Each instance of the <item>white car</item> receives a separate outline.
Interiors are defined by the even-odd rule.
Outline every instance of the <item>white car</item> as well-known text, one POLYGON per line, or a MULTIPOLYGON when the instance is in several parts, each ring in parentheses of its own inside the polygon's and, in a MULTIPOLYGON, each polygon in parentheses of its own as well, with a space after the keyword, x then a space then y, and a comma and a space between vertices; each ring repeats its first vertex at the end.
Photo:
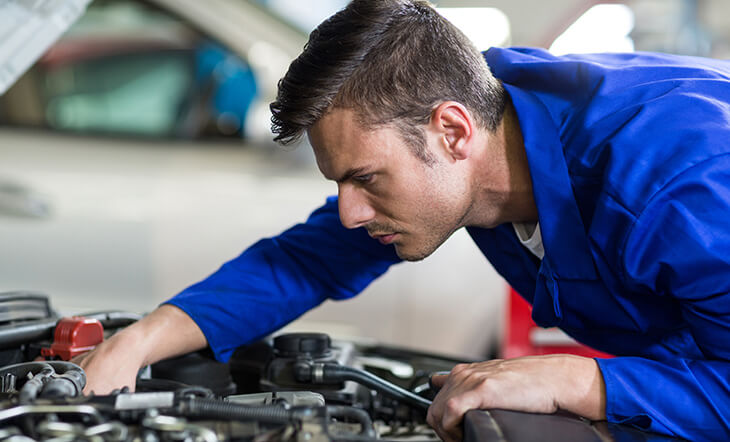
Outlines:
MULTIPOLYGON (((268 104, 275 95, 276 83, 306 41, 306 35, 273 16, 255 2, 226 0, 109 0, 92 2, 82 17, 0 100, 0 291, 27 289, 47 293, 62 313, 114 308, 144 312, 209 274, 261 237, 274 235, 306 216, 337 188, 323 179, 316 168, 307 144, 293 150, 273 146, 268 126, 268 104)), ((464 232, 459 232, 432 257, 419 264, 399 264, 354 300, 343 303, 330 302, 305 316, 297 328, 322 328, 322 323, 348 324, 328 329, 337 333, 370 336, 387 343, 473 357, 485 356, 497 335, 506 287, 464 232)))

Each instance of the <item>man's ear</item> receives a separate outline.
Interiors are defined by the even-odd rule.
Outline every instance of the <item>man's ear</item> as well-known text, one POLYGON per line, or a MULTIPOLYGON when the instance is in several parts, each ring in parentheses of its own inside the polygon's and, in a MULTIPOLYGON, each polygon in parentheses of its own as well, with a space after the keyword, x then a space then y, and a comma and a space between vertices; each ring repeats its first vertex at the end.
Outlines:
POLYGON ((429 125, 431 130, 438 134, 440 142, 446 150, 446 153, 454 160, 462 160, 468 158, 471 152, 472 145, 471 141, 474 134, 475 124, 473 117, 466 107, 460 103, 453 101, 448 101, 440 104, 433 109, 429 125))

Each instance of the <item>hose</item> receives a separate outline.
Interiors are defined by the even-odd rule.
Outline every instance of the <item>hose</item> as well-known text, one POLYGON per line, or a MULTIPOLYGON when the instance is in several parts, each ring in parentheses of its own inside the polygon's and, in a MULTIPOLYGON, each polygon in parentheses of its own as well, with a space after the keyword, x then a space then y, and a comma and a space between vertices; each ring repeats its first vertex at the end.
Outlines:
POLYGON ((63 361, 45 361, 43 362, 30 362, 16 364, 0 368, 0 379, 12 379, 12 385, 3 385, 2 391, 7 392, 18 387, 14 384, 28 378, 29 374, 33 375, 31 379, 26 381, 19 390, 19 403, 29 403, 40 397, 62 397, 66 396, 73 397, 80 395, 86 382, 86 377, 83 369, 74 363, 63 361))
POLYGON ((40 397, 47 398, 51 398, 74 397, 80 394, 85 384, 85 375, 82 371, 74 370, 70 370, 58 376, 51 376, 51 378, 41 392, 40 397))
POLYGON ((25 383, 19 392, 19 402, 22 404, 27 404, 33 401, 37 398, 49 379, 55 372, 51 366, 46 365, 29 380, 25 382, 25 383))
POLYGON ((96 319, 100 321, 105 329, 122 328, 140 320, 143 316, 136 313, 123 311, 100 311, 96 312, 91 312, 79 315, 91 319, 96 319))
POLYGON ((301 412, 294 410, 289 410, 276 406, 251 406, 210 399, 200 398, 188 396, 181 399, 178 405, 178 411, 182 416, 192 418, 242 420, 246 421, 255 420, 275 424, 290 424, 301 419, 302 415, 301 412))
POLYGON ((432 402, 400 387, 363 370, 331 363, 315 363, 301 362, 296 364, 295 369, 295 377, 299 382, 322 383, 349 381, 354 381, 379 392, 394 399, 424 411, 427 411, 432 402))
MULTIPOLYGON (((188 396, 181 399, 178 405, 178 411, 182 417, 202 419, 220 419, 249 421, 253 420, 273 424, 282 424, 286 425, 296 423, 315 416, 316 411, 310 407, 298 409, 287 409, 277 406, 253 406, 238 404, 216 400, 188 396)), ((324 422, 329 421, 329 417, 345 418, 358 423, 362 429, 358 435, 369 438, 375 438, 376 434, 370 417, 366 411, 358 408, 342 406, 328 406, 324 408, 327 417, 324 422)))
POLYGON ((29 321, 19 324, 10 324, 0 325, 0 349, 9 349, 31 342, 47 339, 51 339, 53 335, 53 331, 58 321, 58 318, 53 317, 29 321))
POLYGON ((368 413, 364 410, 355 407, 339 406, 327 406, 326 409, 329 416, 343 418, 355 421, 360 424, 361 428, 359 435, 370 438, 376 438, 376 434, 373 425, 372 421, 368 413))

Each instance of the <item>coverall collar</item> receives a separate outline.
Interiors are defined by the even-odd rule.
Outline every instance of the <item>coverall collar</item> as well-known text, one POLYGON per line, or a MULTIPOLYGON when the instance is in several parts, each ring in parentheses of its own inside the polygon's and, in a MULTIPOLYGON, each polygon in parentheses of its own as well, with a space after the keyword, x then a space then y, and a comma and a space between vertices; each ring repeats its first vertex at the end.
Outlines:
POLYGON ((519 120, 528 161, 545 253, 545 257, 556 276, 567 279, 596 279, 596 273, 586 231, 576 203, 569 174, 557 128, 544 104, 533 94, 511 85, 504 83, 505 87, 510 96, 519 120))

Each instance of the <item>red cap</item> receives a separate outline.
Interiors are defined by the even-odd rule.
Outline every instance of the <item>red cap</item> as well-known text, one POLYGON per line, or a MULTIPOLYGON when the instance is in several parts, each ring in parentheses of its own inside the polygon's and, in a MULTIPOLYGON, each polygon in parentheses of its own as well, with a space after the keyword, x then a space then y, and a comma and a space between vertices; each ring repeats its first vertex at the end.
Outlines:
POLYGON ((103 327, 99 320, 87 318, 80 316, 73 316, 60 319, 55 327, 54 341, 50 348, 41 348, 41 355, 45 357, 58 357, 63 360, 68 361, 72 358, 78 355, 94 349, 96 345, 102 342, 104 338, 103 331, 103 327))

